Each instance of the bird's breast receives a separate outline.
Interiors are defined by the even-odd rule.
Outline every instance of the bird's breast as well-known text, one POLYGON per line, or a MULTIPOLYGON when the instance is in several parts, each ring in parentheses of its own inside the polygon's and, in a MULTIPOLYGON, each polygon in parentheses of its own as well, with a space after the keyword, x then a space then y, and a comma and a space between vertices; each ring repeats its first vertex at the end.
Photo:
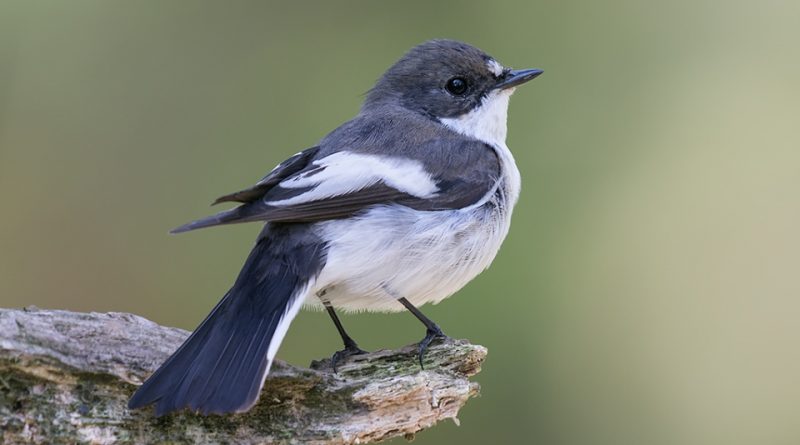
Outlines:
MULTIPOLYGON (((318 223, 317 228, 321 237, 327 241, 327 261, 317 281, 317 292, 325 289, 325 295, 336 307, 347 310, 397 311, 404 308, 395 300, 403 296, 416 305, 439 302, 460 289, 491 264, 508 232, 512 210, 519 193, 519 174, 514 165, 508 172, 505 166, 496 186, 480 204, 463 209, 438 211, 420 211, 396 204, 375 206, 362 214, 349 218, 318 223)), ((319 304, 313 294, 306 303, 313 305, 319 304)))

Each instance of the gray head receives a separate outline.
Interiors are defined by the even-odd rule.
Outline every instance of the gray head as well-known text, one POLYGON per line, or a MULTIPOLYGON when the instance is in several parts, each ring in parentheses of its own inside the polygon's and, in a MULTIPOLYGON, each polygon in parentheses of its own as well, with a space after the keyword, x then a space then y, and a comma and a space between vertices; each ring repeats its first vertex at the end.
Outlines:
POLYGON ((512 70, 504 67, 493 58, 477 48, 461 42, 449 40, 431 40, 413 48, 385 72, 368 95, 364 105, 365 109, 379 104, 392 104, 439 119, 460 117, 483 106, 498 93, 511 93, 515 87, 541 74, 542 70, 512 70))

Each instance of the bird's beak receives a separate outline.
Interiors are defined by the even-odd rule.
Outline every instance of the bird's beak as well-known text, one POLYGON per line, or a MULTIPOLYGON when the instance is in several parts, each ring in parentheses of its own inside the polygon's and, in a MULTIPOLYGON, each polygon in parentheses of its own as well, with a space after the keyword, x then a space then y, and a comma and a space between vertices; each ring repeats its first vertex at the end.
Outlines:
POLYGON ((518 86, 535 78, 542 74, 544 70, 538 69, 524 69, 520 70, 510 70, 504 73, 499 79, 494 88, 497 89, 506 89, 518 86))

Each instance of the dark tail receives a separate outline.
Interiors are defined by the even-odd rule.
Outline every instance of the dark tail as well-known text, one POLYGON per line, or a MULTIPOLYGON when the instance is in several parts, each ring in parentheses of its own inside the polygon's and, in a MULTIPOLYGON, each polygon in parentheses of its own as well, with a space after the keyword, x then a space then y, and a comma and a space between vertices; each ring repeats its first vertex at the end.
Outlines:
POLYGON ((267 224, 234 285, 202 323, 183 344, 133 395, 128 405, 133 410, 156 402, 156 416, 185 408, 204 414, 239 412, 246 411, 255 404, 269 368, 289 325, 299 309, 310 286, 324 263, 323 244, 305 225, 277 225, 267 224))

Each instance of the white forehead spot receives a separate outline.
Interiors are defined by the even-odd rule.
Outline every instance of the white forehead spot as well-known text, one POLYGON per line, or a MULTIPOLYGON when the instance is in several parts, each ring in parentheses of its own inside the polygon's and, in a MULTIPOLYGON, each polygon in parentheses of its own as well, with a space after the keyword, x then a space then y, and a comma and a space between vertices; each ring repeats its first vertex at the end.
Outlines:
POLYGON ((487 62, 487 66, 490 71, 496 76, 500 76, 503 72, 504 68, 500 63, 493 59, 491 59, 487 62))

